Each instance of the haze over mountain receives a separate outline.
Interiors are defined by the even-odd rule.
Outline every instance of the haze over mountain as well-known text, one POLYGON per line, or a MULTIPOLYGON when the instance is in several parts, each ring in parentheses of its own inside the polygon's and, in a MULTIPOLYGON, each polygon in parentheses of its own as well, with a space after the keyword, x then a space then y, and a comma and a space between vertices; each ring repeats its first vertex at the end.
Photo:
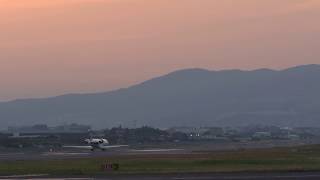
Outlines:
POLYGON ((267 69, 262 69, 251 71, 232 70, 212 71, 201 69, 187 69, 174 72, 128 88, 104 93, 88 94, 72 94, 55 97, 39 99, 26 99, 0 103, 0 116, 2 128, 14 125, 23 125, 41 123, 52 125, 64 123, 80 123, 89 124, 96 128, 102 128, 121 125, 128 126, 136 126, 146 125, 158 127, 185 126, 243 126, 251 124, 256 124, 286 126, 320 126, 320 82, 320 65, 305 65, 278 71, 267 69))

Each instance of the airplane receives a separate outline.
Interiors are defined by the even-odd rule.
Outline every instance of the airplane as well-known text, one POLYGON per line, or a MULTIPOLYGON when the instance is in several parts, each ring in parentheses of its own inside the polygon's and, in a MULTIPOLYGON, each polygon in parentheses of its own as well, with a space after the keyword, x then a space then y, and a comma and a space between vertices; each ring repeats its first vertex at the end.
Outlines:
POLYGON ((108 150, 106 149, 117 148, 124 147, 128 147, 128 145, 110 145, 108 140, 106 139, 90 138, 92 139, 85 139, 85 142, 89 144, 88 146, 62 146, 65 148, 72 148, 87 149, 93 151, 97 149, 99 149, 103 151, 108 150))

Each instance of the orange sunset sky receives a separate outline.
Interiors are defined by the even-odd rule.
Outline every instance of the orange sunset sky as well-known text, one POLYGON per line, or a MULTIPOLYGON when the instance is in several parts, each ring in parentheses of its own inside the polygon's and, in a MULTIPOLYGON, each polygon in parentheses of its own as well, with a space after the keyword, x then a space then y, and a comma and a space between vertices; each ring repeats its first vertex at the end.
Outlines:
POLYGON ((1 86, 0 101, 5 101, 20 98, 43 97, 71 93, 97 92, 110 90, 128 86, 178 69, 199 67, 215 70, 235 68, 245 69, 268 68, 280 69, 301 64, 320 64, 320 0, 314 0, 0 0, 0 82, 1 86))

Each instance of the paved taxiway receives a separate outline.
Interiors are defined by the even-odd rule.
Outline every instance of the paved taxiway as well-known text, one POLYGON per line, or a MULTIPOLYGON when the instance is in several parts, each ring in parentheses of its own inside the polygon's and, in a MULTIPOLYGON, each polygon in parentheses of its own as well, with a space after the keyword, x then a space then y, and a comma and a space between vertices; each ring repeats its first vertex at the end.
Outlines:
POLYGON ((69 180, 91 180, 97 179, 97 180, 101 179, 110 180, 299 180, 316 180, 320 179, 320 172, 290 172, 286 173, 201 173, 179 174, 153 175, 129 175, 109 176, 89 178, 81 177, 46 177, 46 175, 12 176, 6 176, 0 177, 0 179, 26 179, 35 180, 39 179, 46 180, 58 180, 62 179, 69 180))

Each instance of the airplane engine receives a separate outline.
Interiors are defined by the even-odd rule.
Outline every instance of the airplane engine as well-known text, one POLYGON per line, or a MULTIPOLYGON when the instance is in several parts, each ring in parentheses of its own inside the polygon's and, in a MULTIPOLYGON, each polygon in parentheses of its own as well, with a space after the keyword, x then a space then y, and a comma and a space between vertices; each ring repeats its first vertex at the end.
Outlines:
POLYGON ((105 144, 109 144, 109 141, 105 139, 102 139, 103 143, 105 144))
POLYGON ((85 142, 89 144, 91 143, 91 140, 89 139, 85 139, 85 142))

